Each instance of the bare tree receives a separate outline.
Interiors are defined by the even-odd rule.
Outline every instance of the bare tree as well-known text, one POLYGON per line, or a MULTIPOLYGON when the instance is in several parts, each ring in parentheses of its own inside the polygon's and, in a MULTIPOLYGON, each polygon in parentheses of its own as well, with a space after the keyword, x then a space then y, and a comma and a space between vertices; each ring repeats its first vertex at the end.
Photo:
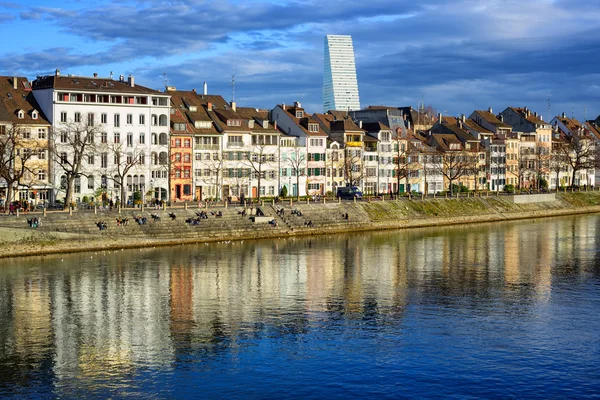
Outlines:
POLYGON ((64 178, 61 182, 61 187, 66 190, 64 209, 67 209, 73 201, 74 185, 75 180, 82 176, 86 176, 83 170, 83 159, 94 155, 96 151, 95 137, 102 133, 102 128, 98 126, 92 126, 82 123, 69 122, 63 124, 55 133, 51 156, 58 169, 57 174, 64 178))
POLYGON ((410 143, 405 140, 398 140, 395 146, 395 150, 394 161, 396 172, 397 190, 397 194, 400 194, 400 185, 401 179, 405 179, 405 189, 408 193, 409 181, 409 173, 411 161, 410 160, 410 143))
POLYGON ((257 199, 260 199, 260 189, 262 180, 267 171, 271 169, 275 162, 276 148, 275 146, 266 144, 259 141, 254 145, 254 150, 246 162, 257 181, 257 199))
MULTIPOLYGON (((8 129, 4 128, 0 133, 0 177, 6 181, 7 186, 6 203, 12 203, 14 195, 13 190, 20 185, 28 185, 30 182, 24 182, 25 177, 36 174, 35 163, 31 162, 37 156, 42 147, 36 140, 31 140, 28 136, 30 132, 29 128, 25 128, 18 125, 11 125, 8 129)), ((5 207, 5 213, 9 208, 5 207)))
MULTIPOLYGON (((298 199, 300 195, 300 187, 299 180, 300 182, 300 177, 304 172, 307 165, 306 155, 304 148, 300 146, 295 142, 294 145, 288 153, 288 159, 287 161, 291 168, 291 171, 294 177, 295 176, 297 192, 296 194, 298 199)), ((288 193, 288 196, 292 196, 292 193, 288 193)))
POLYGON ((365 172, 363 167, 362 156, 362 150, 359 148, 350 147, 345 149, 344 154, 344 176, 347 186, 358 186, 360 182, 365 176, 365 172))
POLYGON ((442 156, 442 168, 441 173, 449 182, 449 189, 451 196, 453 193, 453 182, 460 179, 462 177, 470 175, 472 170, 472 161, 470 156, 467 152, 449 151, 442 156))
POLYGON ((224 161, 222 157, 218 153, 214 153, 215 155, 208 160, 205 159, 201 164, 203 168, 208 174, 203 173, 201 179, 205 183, 208 185, 215 186, 217 189, 217 199, 220 199, 223 191, 223 180, 222 178, 224 170, 224 161))
POLYGON ((556 174, 556 185, 555 189, 557 193, 560 186, 560 173, 567 170, 568 163, 565 157, 564 152, 561 148, 564 144, 558 144, 553 147, 550 157, 549 166, 550 170, 556 174))
POLYGON ((559 148, 566 163, 571 169, 572 174, 571 181, 571 185, 575 185, 575 178, 578 172, 595 168, 596 164, 595 158, 596 150, 592 141, 583 137, 573 136, 567 138, 567 145, 559 148))
POLYGON ((120 190, 120 201, 121 207, 125 207, 126 203, 127 185, 126 178, 131 170, 135 167, 145 162, 145 153, 143 149, 135 149, 126 147, 124 143, 121 142, 117 143, 112 143, 107 145, 108 153, 113 155, 114 159, 108 170, 108 179, 111 179, 120 190))

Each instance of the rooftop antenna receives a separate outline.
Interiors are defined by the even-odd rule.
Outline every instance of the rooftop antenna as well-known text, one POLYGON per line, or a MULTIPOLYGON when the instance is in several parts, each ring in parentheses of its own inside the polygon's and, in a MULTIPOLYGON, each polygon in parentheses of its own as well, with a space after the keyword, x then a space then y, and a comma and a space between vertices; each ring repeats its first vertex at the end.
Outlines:
POLYGON ((551 121, 551 95, 548 99, 548 121, 551 121))
POLYGON ((232 88, 232 102, 235 102, 235 71, 234 69, 232 76, 231 84, 232 88))
POLYGON ((587 121, 587 107, 585 104, 583 108, 584 116, 584 121, 587 121))
POLYGON ((167 74, 165 71, 163 74, 163 78, 164 86, 166 87, 168 86, 170 81, 168 77, 167 78, 167 74))

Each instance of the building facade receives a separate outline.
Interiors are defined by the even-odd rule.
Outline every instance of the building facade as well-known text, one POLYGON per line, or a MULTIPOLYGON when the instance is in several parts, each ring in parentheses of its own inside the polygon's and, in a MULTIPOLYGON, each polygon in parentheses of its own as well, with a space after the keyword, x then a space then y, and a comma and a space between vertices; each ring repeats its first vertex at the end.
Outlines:
POLYGON ((338 110, 347 111, 360 109, 360 104, 355 62, 353 44, 351 36, 345 35, 328 35, 325 37, 324 56, 323 101, 324 112, 331 110, 338 110))

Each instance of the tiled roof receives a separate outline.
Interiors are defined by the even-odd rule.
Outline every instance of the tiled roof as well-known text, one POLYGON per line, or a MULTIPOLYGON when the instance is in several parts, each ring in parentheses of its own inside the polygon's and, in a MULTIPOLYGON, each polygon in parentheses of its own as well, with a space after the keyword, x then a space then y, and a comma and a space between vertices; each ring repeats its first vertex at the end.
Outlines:
POLYGON ((473 120, 469 119, 465 119, 463 122, 464 126, 465 125, 469 128, 477 132, 489 134, 493 133, 491 131, 483 127, 473 120))
POLYGON ((38 77, 32 84, 34 90, 53 88, 59 90, 65 90, 87 92, 125 93, 138 94, 164 95, 166 94, 140 85, 135 84, 131 86, 126 79, 122 81, 108 78, 69 76, 58 76, 53 75, 38 77))
POLYGON ((507 124, 501 121, 492 113, 488 111, 482 110, 476 110, 475 112, 478 114, 485 120, 489 123, 497 127, 505 128, 509 128, 511 127, 507 124))
POLYGON ((201 101, 195 101, 198 96, 194 91, 170 91, 168 92, 171 97, 171 104, 176 113, 171 113, 171 122, 184 122, 187 124, 186 129, 194 134, 217 135, 218 133, 213 122, 201 101), (197 121, 211 122, 211 128, 195 128, 195 122, 197 121), (195 111, 190 111, 189 106, 196 106, 195 111))
POLYGON ((311 115, 304 113, 305 116, 302 118, 297 118, 295 112, 297 108, 293 106, 285 106, 285 110, 288 115, 288 117, 294 121, 298 127, 300 127, 304 133, 308 136, 327 136, 327 135, 320 125, 317 119, 311 115), (318 132, 312 132, 308 130, 308 124, 311 123, 317 124, 318 128, 318 132))
POLYGON ((535 113, 531 113, 531 112, 528 108, 510 107, 514 112, 518 114, 523 118, 532 123, 538 125, 544 125, 549 123, 543 121, 540 117, 541 116, 536 116, 535 113))
POLYGON ((31 91, 27 78, 23 77, 16 77, 17 81, 17 89, 14 89, 13 77, 2 76, 0 79, 0 121, 5 121, 15 123, 31 125, 51 125, 41 110, 31 91), (18 110, 24 110, 24 118, 19 120, 18 116, 18 110), (37 120, 32 118, 32 111, 37 110, 38 114, 37 120))

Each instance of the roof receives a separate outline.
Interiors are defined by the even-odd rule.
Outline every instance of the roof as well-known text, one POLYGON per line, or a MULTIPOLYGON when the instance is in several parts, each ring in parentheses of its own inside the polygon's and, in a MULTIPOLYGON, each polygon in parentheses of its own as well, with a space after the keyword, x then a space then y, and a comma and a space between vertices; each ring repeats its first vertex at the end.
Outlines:
POLYGON ((430 144, 434 145, 438 149, 442 151, 462 151, 463 147, 461 141, 453 134, 433 134, 430 139, 430 144), (452 150, 450 148, 450 144, 456 144, 460 145, 460 149, 452 150))
POLYGON ((186 123, 186 132, 190 132, 196 134, 217 135, 218 133, 214 124, 208 113, 202 103, 196 101, 197 94, 192 91, 169 91, 171 98, 171 104, 175 112, 171 113, 171 117, 170 119, 172 123, 186 123), (196 128, 195 123, 197 121, 211 122, 211 128, 196 128), (195 111, 191 111, 189 107, 195 107, 195 111))
POLYGON ((140 94, 167 95, 167 94, 136 84, 132 85, 126 80, 116 80, 108 78, 73 76, 61 76, 52 75, 48 76, 39 76, 32 84, 34 90, 48 89, 65 90, 85 92, 127 93, 132 94, 140 94))
POLYGON ((307 115, 303 108, 298 107, 294 106, 283 106, 284 111, 288 114, 288 117, 294 121, 298 127, 300 127, 304 134, 308 136, 327 136, 327 134, 322 128, 318 121, 315 117, 311 115, 307 115), (308 130, 308 124, 310 123, 317 124, 318 128, 318 132, 313 132, 308 130), (301 118, 296 118, 296 111, 299 111, 302 110, 305 116, 301 118))
POLYGON ((481 133, 490 134, 494 133, 483 127, 473 120, 469 119, 464 119, 463 124, 474 131, 481 133))
POLYGON ((34 97, 28 80, 24 77, 16 77, 0 76, 0 121, 5 121, 13 123, 32 125, 50 125, 50 124, 34 97), (23 119, 18 118, 18 111, 23 109, 24 115, 23 119), (36 120, 31 115, 34 110, 38 111, 38 116, 36 120), (14 79, 16 79, 17 89, 14 88, 14 79))
POLYGON ((536 114, 538 113, 531 113, 531 111, 526 107, 521 108, 517 107, 508 107, 511 109, 516 113, 522 117, 524 119, 533 124, 540 125, 545 125, 549 124, 549 123, 542 120, 540 116, 536 114))
POLYGON ((489 123, 497 127, 507 128, 511 128, 511 126, 501 121, 492 113, 486 110, 476 110, 475 113, 479 114, 481 117, 489 123))

